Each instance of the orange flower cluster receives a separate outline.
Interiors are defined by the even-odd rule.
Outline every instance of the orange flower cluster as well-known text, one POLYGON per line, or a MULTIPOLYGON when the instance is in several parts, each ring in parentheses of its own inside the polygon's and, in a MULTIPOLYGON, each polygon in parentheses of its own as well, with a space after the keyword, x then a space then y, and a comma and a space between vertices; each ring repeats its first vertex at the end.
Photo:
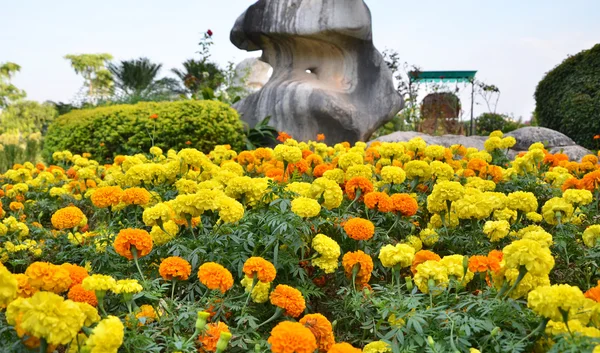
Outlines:
POLYGON ((275 279, 276 275, 276 270, 273 264, 261 257, 251 257, 246 260, 243 267, 243 271, 247 277, 252 278, 256 275, 259 281, 266 283, 271 282, 275 279))
POLYGON ((279 141, 282 143, 283 143, 288 139, 292 138, 293 137, 285 132, 279 132, 277 139, 279 141))
POLYGON ((350 200, 356 200, 357 191, 360 191, 360 196, 359 200, 361 201, 364 199, 364 195, 371 193, 374 189, 372 182, 368 179, 364 177, 358 176, 352 178, 346 182, 345 186, 345 190, 347 195, 350 200))
POLYGON ((91 198, 92 203, 97 207, 101 208, 105 208, 118 205, 120 203, 123 196, 123 190, 118 186, 107 186, 98 188, 92 193, 91 198))
POLYGON ((151 194, 144 188, 135 187, 133 188, 129 188, 123 191, 121 201, 128 205, 139 205, 143 206, 149 203, 151 198, 151 194))
POLYGON ((274 353, 313 353, 317 348, 317 343, 315 338, 311 331, 300 323, 287 321, 283 321, 274 327, 271 332, 268 342, 271 346, 271 351, 274 353))
POLYGON ((345 232, 347 233, 349 237, 355 240, 367 240, 372 238, 374 234, 375 227, 371 221, 361 218, 352 218, 345 222, 343 227, 345 232))
POLYGON ((67 296, 71 301, 86 303, 92 306, 97 306, 98 304, 97 298, 94 291, 84 289, 81 284, 77 284, 72 286, 69 291, 67 296))
POLYGON ((318 345, 318 349, 320 353, 325 353, 329 351, 331 347, 335 342, 332 325, 328 319, 321 314, 315 313, 317 314, 308 314, 303 317, 299 322, 311 331, 316 340, 318 345))
POLYGON ((134 259, 131 251, 131 247, 134 246, 137 251, 138 259, 149 254, 153 246, 152 238, 147 231, 139 229, 123 229, 117 235, 113 243, 116 252, 120 255, 130 260, 134 259))
POLYGON ((416 271, 417 266, 429 260, 440 261, 441 257, 435 253, 431 251, 427 250, 421 250, 417 252, 416 253, 411 266, 411 270, 413 274, 416 274, 417 270, 416 271))
POLYGON ((84 225, 87 223, 87 219, 81 210, 77 207, 73 206, 69 206, 58 210, 52 215, 51 220, 52 225, 58 230, 69 229, 84 225))
POLYGON ((180 257, 174 256, 166 258, 162 261, 159 267, 159 273, 163 279, 168 280, 187 280, 191 272, 191 266, 188 261, 180 257))
POLYGON ((418 203, 414 198, 407 194, 393 194, 390 198, 393 205, 393 209, 398 212, 404 216, 408 217, 412 216, 416 214, 418 210, 418 203))
POLYGON ((84 279, 89 276, 88 270, 83 267, 74 264, 66 263, 65 263, 60 266, 67 270, 72 281, 71 283, 71 287, 78 284, 81 284, 84 279))
POLYGON ((198 273, 198 277, 201 283, 213 291, 217 289, 224 293, 232 287, 234 283, 233 277, 230 271, 221 265, 213 262, 207 262, 200 266, 198 273))
POLYGON ((19 211, 24 210, 24 205, 20 202, 11 202, 9 205, 9 209, 14 212, 18 212, 19 211))
POLYGON ((17 293, 18 297, 25 298, 29 298, 39 290, 36 288, 31 286, 29 282, 29 278, 24 274, 14 274, 14 276, 17 280, 18 284, 17 293))
POLYGON ((276 306, 285 310, 285 314, 295 318, 302 314, 306 307, 305 300, 300 291, 292 287, 285 285, 280 284, 272 291, 269 298, 271 303, 276 306))
POLYGON ((597 286, 589 289, 589 290, 584 293, 585 297, 593 300, 597 302, 600 302, 600 281, 599 279, 597 286))
POLYGON ((206 325, 204 332, 199 335, 198 340, 201 345, 199 351, 202 352, 216 352, 217 348, 216 346, 222 332, 230 333, 228 326, 224 323, 220 321, 216 323, 210 323, 206 325))
POLYGON ((371 192, 366 194, 364 198, 364 202, 366 206, 370 209, 377 209, 381 212, 391 212, 394 210, 392 201, 387 193, 383 192, 371 192))
POLYGON ((328 353, 361 353, 362 351, 363 350, 354 347, 348 343, 344 342, 342 343, 338 343, 332 346, 328 353))
POLYGON ((353 270, 355 265, 359 265, 359 269, 356 275, 356 283, 357 287, 361 288, 365 284, 369 282, 373 268, 373 261, 371 257, 367 254, 360 250, 353 252, 349 252, 345 254, 342 259, 342 263, 347 277, 352 279, 353 270))
POLYGON ((66 268, 46 262, 34 262, 26 269, 25 274, 29 279, 29 284, 33 287, 39 290, 49 291, 58 294, 65 292, 70 288, 72 282, 69 271, 66 268))

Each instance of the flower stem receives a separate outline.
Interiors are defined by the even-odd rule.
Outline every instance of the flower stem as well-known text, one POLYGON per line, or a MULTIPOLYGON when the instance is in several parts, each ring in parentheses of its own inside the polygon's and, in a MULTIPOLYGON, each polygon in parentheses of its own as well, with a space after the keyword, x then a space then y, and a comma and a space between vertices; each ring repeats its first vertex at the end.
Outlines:
POLYGON ((40 338, 40 353, 46 353, 47 351, 48 344, 45 338, 40 338))
POLYGON ((143 282, 145 282, 146 281, 144 276, 139 265, 138 260, 138 253, 136 248, 132 245, 130 250, 133 256, 133 259, 136 266, 141 277, 143 282))
POLYGON ((174 299, 175 288, 176 286, 177 280, 174 278, 173 277, 172 284, 171 301, 175 300, 174 299))

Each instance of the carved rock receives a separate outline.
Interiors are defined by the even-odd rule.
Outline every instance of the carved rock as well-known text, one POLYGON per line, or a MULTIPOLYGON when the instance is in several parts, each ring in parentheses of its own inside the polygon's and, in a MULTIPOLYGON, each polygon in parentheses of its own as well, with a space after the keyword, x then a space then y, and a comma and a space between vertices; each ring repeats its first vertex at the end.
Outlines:
POLYGON ((252 127, 267 116, 271 116, 270 124, 300 140, 314 139, 318 133, 325 133, 328 143, 365 140, 380 126, 391 119, 403 106, 403 100, 394 87, 391 73, 372 41, 371 14, 363 0, 330 1, 326 0, 259 0, 251 6, 240 16, 231 32, 231 42, 239 48, 248 51, 263 50, 261 60, 273 66, 272 76, 260 91, 239 102, 234 106, 242 115, 243 119, 252 127))
POLYGON ((258 91, 269 81, 271 66, 257 58, 248 58, 238 63, 235 69, 235 77, 234 84, 239 87, 244 87, 249 92, 253 93, 258 91))

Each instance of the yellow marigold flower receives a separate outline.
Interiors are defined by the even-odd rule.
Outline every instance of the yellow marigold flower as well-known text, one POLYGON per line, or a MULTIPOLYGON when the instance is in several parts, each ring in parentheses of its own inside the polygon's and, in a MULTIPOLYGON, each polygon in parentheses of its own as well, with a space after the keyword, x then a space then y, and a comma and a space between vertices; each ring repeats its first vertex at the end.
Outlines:
POLYGON ((251 293, 251 297, 254 303, 262 303, 266 302, 269 298, 269 293, 271 286, 271 282, 263 282, 259 281, 255 284, 253 289, 254 280, 248 276, 244 276, 244 279, 241 280, 241 283, 244 287, 246 293, 251 293))
POLYGON ((97 207, 101 208, 105 208, 118 205, 121 201, 123 194, 122 189, 118 186, 107 186, 98 188, 94 191, 91 197, 92 203, 97 207))
POLYGON ((563 199, 575 206, 587 205, 593 201, 593 194, 589 190, 581 189, 583 190, 575 189, 566 189, 563 194, 563 199))
POLYGON ((106 275, 97 274, 93 274, 86 278, 82 281, 82 285, 84 289, 94 291, 103 291, 114 290, 116 286, 116 281, 113 277, 106 275))
POLYGON ((28 266, 24 274, 29 277, 30 284, 34 287, 41 290, 53 292, 58 294, 67 291, 70 287, 72 282, 69 271, 66 268, 46 262, 34 262, 28 266))
POLYGON ((483 228, 483 233, 487 235, 491 242, 496 242, 506 237, 509 233, 510 229, 510 225, 508 221, 504 220, 498 221, 487 221, 483 228))
POLYGON ((91 326, 95 323, 100 321, 100 317, 96 308, 89 304, 84 302, 78 302, 76 303, 81 311, 85 316, 84 326, 91 326))
POLYGON ((468 266, 465 262, 465 257, 462 255, 447 255, 442 258, 439 262, 446 267, 447 272, 448 276, 454 276, 455 279, 463 285, 465 285, 470 282, 474 275, 474 273, 468 270, 468 266))
MULTIPOLYGON (((373 172, 373 168, 372 166, 367 164, 368 165, 356 165, 350 166, 347 170, 345 174, 345 180, 349 180, 355 177, 363 177, 367 179, 372 179, 373 172)), ((338 181, 340 180, 335 180, 338 181)))
POLYGON ((327 179, 331 180, 337 183, 338 184, 343 184, 345 179, 346 179, 346 175, 343 170, 338 168, 334 168, 326 171, 323 173, 323 177, 327 179))
POLYGON ((406 144, 406 148, 411 151, 416 152, 424 150, 427 146, 427 144, 425 140, 420 137, 416 137, 409 140, 406 144))
POLYGON ((400 184, 404 182, 406 178, 406 173, 402 168, 395 166, 384 166, 381 170, 380 174, 382 178, 386 183, 395 184, 400 184))
POLYGON ((447 269, 443 264, 438 261, 428 260, 416 266, 416 273, 414 276, 414 281, 420 291, 427 294, 430 290, 429 285, 429 280, 433 280, 436 288, 432 293, 435 295, 440 294, 448 285, 449 281, 447 269))
POLYGON ((416 236, 412 235, 411 235, 406 238, 406 244, 407 244, 414 248, 416 252, 422 249, 423 245, 423 244, 420 238, 416 236))
POLYGON ((389 244, 382 247, 379 254, 379 258, 383 266, 389 268, 390 268, 400 264, 400 268, 410 267, 415 256, 415 249, 409 245, 405 244, 388 245, 389 244))
POLYGON ((92 333, 85 343, 82 351, 93 353, 117 353, 120 346, 122 345, 124 336, 124 325, 118 317, 113 316, 109 316, 101 321, 93 330, 92 333))
POLYGON ((545 220, 548 224, 555 225, 559 223, 565 223, 569 222, 574 211, 573 205, 562 198, 554 197, 546 202, 542 207, 542 214, 545 220))
POLYGON ((439 180, 450 180, 454 178, 455 172, 452 166, 446 163, 445 163, 438 161, 434 161, 430 163, 430 165, 433 176, 439 180))
POLYGON ((198 277, 201 283, 210 289, 213 290, 217 289, 224 293, 232 287, 234 282, 231 272, 224 267, 219 264, 212 262, 207 262, 200 266, 198 273, 198 277))
POLYGON ((529 212, 526 214, 526 218, 531 221, 536 223, 540 223, 543 219, 543 216, 540 214, 536 212, 529 212))
POLYGON ((18 278, 14 275, 0 262, 0 308, 3 308, 16 299, 20 288, 18 278))
POLYGON ((144 289, 143 288, 136 279, 126 279, 125 280, 121 280, 117 281, 115 286, 113 290, 114 293, 119 294, 135 294, 140 292, 144 289))
POLYGON ((312 246, 315 251, 321 255, 321 256, 312 260, 312 264, 317 267, 321 269, 326 273, 334 273, 338 266, 338 259, 341 254, 341 250, 339 244, 329 237, 323 234, 317 234, 312 241, 312 246))
POLYGON ((541 286, 530 292, 527 299, 528 303, 528 307, 532 309, 536 314, 554 321, 563 321, 563 312, 567 313, 567 318, 574 318, 584 307, 586 299, 581 291, 578 287, 565 284, 559 284, 561 285, 541 286))
POLYGON ((311 184, 306 182, 293 182, 287 185, 285 190, 288 191, 292 192, 298 195, 298 196, 305 197, 307 196, 311 186, 311 184))
POLYGON ((406 176, 409 180, 418 179, 421 181, 425 181, 430 179, 432 174, 431 168, 427 162, 423 161, 409 161, 404 167, 405 173, 406 171, 406 176))
POLYGON ((535 276, 547 275, 554 266, 555 261, 550 251, 547 247, 543 247, 540 243, 530 239, 520 239, 522 240, 517 240, 508 245, 502 250, 506 267, 509 268, 520 269, 523 265, 527 270, 528 272, 535 276))
POLYGON ((513 210, 521 211, 525 213, 537 211, 538 205, 537 199, 534 194, 530 192, 517 191, 509 194, 508 197, 506 207, 507 207, 513 210))
POLYGON ((129 188, 123 191, 122 200, 125 204, 130 205, 139 205, 143 206, 148 204, 151 198, 150 192, 144 188, 135 187, 129 188))
POLYGON ((345 153, 339 157, 338 162, 338 164, 345 172, 349 167, 357 165, 362 165, 364 164, 363 155, 355 152, 347 152, 349 153, 345 153))
POLYGON ((330 210, 339 207, 343 199, 343 192, 338 183, 332 180, 322 177, 314 180, 312 184, 309 192, 309 196, 314 199, 318 199, 323 198, 323 206, 330 210))
POLYGON ((153 244, 157 245, 157 246, 166 244, 174 238, 175 238, 179 230, 178 225, 173 221, 168 221, 164 223, 162 228, 156 225, 152 227, 150 234, 152 238, 153 244))
POLYGON ((227 196, 223 196, 217 199, 218 206, 220 219, 227 223, 235 223, 242 219, 245 212, 245 210, 242 204, 236 200, 227 196))
POLYGON ((86 320, 86 315, 81 310, 77 303, 70 300, 65 300, 60 296, 50 292, 41 291, 36 293, 31 298, 20 298, 12 302, 7 308, 6 314, 7 322, 14 326, 18 320, 22 329, 31 335, 38 338, 44 338, 49 344, 56 345, 62 344, 65 345, 71 342, 77 335, 86 320))
POLYGON ((172 208, 168 204, 164 203, 159 203, 154 206, 145 209, 143 213, 143 220, 146 226, 153 226, 157 225, 159 226, 170 220, 174 217, 174 212, 172 208))
POLYGON ((424 245, 428 247, 432 247, 439 240, 439 236, 435 230, 428 228, 424 228, 426 229, 422 229, 420 233, 419 232, 420 239, 424 245))
POLYGON ((382 341, 377 341, 367 344, 363 349, 363 353, 392 353, 392 349, 391 348, 388 344, 382 341))
POLYGON ((271 292, 270 296, 270 300, 271 304, 285 310, 285 314, 295 318, 302 314, 306 307, 305 300, 300 291, 292 287, 285 285, 280 284, 271 292))
POLYGON ((374 234, 375 230, 374 224, 370 221, 366 219, 360 218, 351 218, 345 222, 344 227, 343 225, 344 230, 349 237, 355 240, 367 240, 372 238, 374 234))
POLYGON ((276 275, 276 270, 273 264, 261 257, 249 257, 245 262, 243 266, 243 271, 248 278, 254 279, 255 275, 259 281, 264 283, 271 282, 275 279, 276 275))
POLYGON ((69 206, 58 210, 53 214, 51 218, 51 222, 54 227, 59 230, 74 228, 79 226, 81 227, 87 224, 87 219, 81 210, 77 207, 73 206, 69 206))
POLYGON ((484 143, 484 147, 487 152, 493 152, 494 150, 502 148, 502 140, 500 137, 492 136, 494 137, 489 137, 484 143))
POLYGON ((288 321, 283 321, 276 325, 272 330, 268 342, 271 346, 271 351, 274 353, 288 353, 292 352, 299 353, 313 353, 318 347, 316 340, 312 332, 302 324, 300 323, 288 321))
POLYGON ((284 161, 288 163, 296 163, 302 159, 302 151, 297 147, 284 145, 280 144, 275 147, 273 151, 276 159, 280 161, 284 161))
POLYGON ((582 236, 584 243, 587 247, 595 247, 597 243, 597 241, 600 237, 600 225, 591 225, 585 229, 582 236))
MULTIPOLYGON (((574 334, 578 334, 584 336, 591 337, 600 338, 600 330, 594 327, 586 327, 580 320, 574 319, 572 320, 568 320, 568 328, 564 321, 559 322, 553 321, 549 321, 546 327, 545 333, 552 336, 568 334, 569 335, 574 334)), ((597 352, 599 346, 596 346, 595 350, 591 353, 597 352)))
POLYGON ((299 197, 291 201, 291 208, 292 212, 301 217, 306 218, 314 217, 318 215, 321 211, 321 207, 319 203, 315 200, 310 198, 304 197, 299 197))

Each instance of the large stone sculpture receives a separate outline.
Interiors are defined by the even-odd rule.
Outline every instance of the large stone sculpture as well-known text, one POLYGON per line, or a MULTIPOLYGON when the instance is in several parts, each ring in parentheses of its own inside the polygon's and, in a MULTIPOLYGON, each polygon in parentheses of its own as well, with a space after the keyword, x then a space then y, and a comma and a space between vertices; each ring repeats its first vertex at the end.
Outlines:
POLYGON ((372 41, 371 14, 363 0, 259 0, 251 6, 240 16, 231 32, 231 42, 239 48, 248 51, 262 50, 262 60, 273 67, 272 76, 263 89, 234 105, 251 127, 270 115, 270 124, 300 140, 315 139, 318 133, 325 133, 328 143, 365 140, 380 126, 391 119, 403 106, 403 100, 394 87, 391 73, 372 41))

